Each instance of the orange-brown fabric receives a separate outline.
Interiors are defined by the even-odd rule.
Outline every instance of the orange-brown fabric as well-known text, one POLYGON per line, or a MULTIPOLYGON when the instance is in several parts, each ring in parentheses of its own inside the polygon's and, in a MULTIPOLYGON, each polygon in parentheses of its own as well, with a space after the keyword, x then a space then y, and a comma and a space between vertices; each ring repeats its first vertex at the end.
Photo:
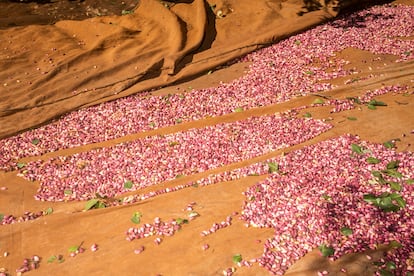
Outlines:
POLYGON ((169 9, 158 0, 141 0, 133 13, 122 16, 97 17, 80 21, 60 21, 53 25, 33 25, 0 30, 0 79, 1 83, 0 104, 0 138, 5 137, 48 121, 53 118, 73 110, 147 90, 164 86, 195 76, 267 44, 281 39, 335 16, 334 7, 317 5, 315 10, 311 1, 290 0, 286 1, 274 0, 243 1, 239 0, 210 0, 177 1, 169 9))

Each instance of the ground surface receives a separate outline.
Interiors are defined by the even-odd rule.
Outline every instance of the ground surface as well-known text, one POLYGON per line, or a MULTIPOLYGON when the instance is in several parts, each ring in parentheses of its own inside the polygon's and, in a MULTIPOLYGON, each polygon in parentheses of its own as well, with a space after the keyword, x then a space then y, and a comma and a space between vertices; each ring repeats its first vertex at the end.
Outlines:
POLYGON ((0 16, 0 28, 6 28, 18 26, 24 26, 34 24, 52 24, 61 20, 80 20, 92 17, 112 15, 120 15, 134 9, 138 2, 137 0, 133 1, 128 0, 119 2, 119 1, 104 0, 94 1, 77 1, 60 0, 48 1, 6 1, 4 0, 0 2, 1 7, 0 16))
MULTIPOLYGON (((251 267, 236 265, 232 260, 234 255, 240 254, 244 260, 259 259, 267 243, 276 233, 272 227, 246 227, 246 221, 238 218, 249 201, 244 194, 249 188, 272 175, 266 173, 256 176, 239 176, 234 181, 219 181, 213 185, 204 185, 202 180, 209 176, 258 163, 285 155, 294 155, 297 150, 348 134, 358 135, 361 140, 380 144, 393 140, 396 146, 393 150, 413 155, 414 143, 413 59, 396 63, 398 56, 387 54, 377 54, 355 48, 346 48, 330 58, 333 64, 342 58, 348 62, 343 69, 352 69, 353 74, 333 78, 327 81, 337 86, 317 93, 298 95, 286 101, 250 108, 247 102, 244 108, 227 114, 209 115, 194 120, 184 118, 183 122, 161 125, 153 129, 138 131, 80 146, 74 142, 72 147, 66 148, 59 146, 57 152, 49 152, 43 141, 55 141, 59 131, 39 139, 35 131, 32 136, 23 134, 19 150, 26 151, 32 143, 41 153, 31 157, 28 153, 16 161, 23 167, 14 164, 13 171, 0 171, 0 213, 14 216, 17 221, 20 216, 28 218, 35 216, 24 212, 54 211, 35 219, 0 226, 0 267, 4 267, 12 276, 23 263, 23 259, 38 255, 41 259, 39 267, 27 273, 35 275, 66 275, 80 272, 85 275, 221 275, 222 271, 234 267, 236 275, 269 275, 269 271, 252 260, 251 267), (302 142, 282 148, 272 150, 238 160, 234 159, 210 169, 184 173, 175 179, 147 186, 128 193, 117 195, 118 200, 129 195, 150 195, 154 191, 163 191, 162 194, 132 203, 100 209, 85 211, 85 201, 71 201, 54 202, 34 200, 41 183, 28 181, 26 169, 45 174, 43 168, 51 168, 53 177, 43 182, 43 187, 56 180, 74 177, 70 175, 62 176, 65 172, 58 164, 72 161, 64 159, 48 161, 51 157, 93 152, 91 158, 99 153, 93 150, 100 148, 108 149, 112 146, 142 138, 148 135, 162 138, 223 123, 232 123, 254 116, 262 117, 266 115, 286 112, 299 107, 306 107, 290 115, 301 120, 305 114, 333 126, 302 142), (404 87, 401 93, 388 93, 374 98, 387 104, 373 110, 364 105, 340 112, 330 113, 334 105, 310 106, 317 99, 327 102, 331 99, 362 96, 369 90, 381 89, 392 85, 404 87), (158 217, 165 222, 180 218, 187 219, 192 211, 200 215, 182 226, 173 236, 159 236, 163 240, 158 246, 154 243, 156 235, 130 241, 126 240, 128 229, 156 223, 158 217), (207 235, 201 235, 217 223, 229 221, 230 216, 231 224, 207 235), (69 250, 73 246, 86 248, 85 252, 71 258, 69 250), (131 223, 131 218, 138 211, 142 216, 139 224, 131 223), (50 257, 63 255, 64 261, 60 263, 50 257), (45 160, 41 165, 29 163, 38 159, 45 160), (90 247, 95 243, 99 249, 93 253, 90 247), (178 189, 173 192, 165 192, 167 188, 178 189), (198 182, 200 185, 179 186, 198 182)), ((381 250, 353 255, 347 255, 333 263, 315 249, 291 266, 285 275, 314 275, 325 270, 331 275, 371 275, 376 269, 372 261, 382 257, 381 250), (346 269, 346 274, 339 270, 346 269)), ((227 93, 222 84, 241 79, 257 70, 254 56, 222 69, 213 71, 194 80, 150 92, 152 97, 163 96, 185 92, 197 94, 205 88, 220 87, 222 93, 227 93)), ((65 13, 65 19, 79 15, 79 6, 83 14, 95 15, 116 14, 133 8, 134 1, 126 1, 122 6, 103 1, 57 1, 64 9, 74 11, 65 13)), ((31 24, 35 22, 48 23, 61 19, 62 12, 52 12, 59 4, 31 4, 26 4, 32 14, 37 10, 48 11, 49 17, 25 18, 12 24, 18 25, 31 24)), ((181 156, 173 151, 178 136, 173 136, 174 140, 160 150, 154 141, 152 150, 167 151, 169 156, 181 156)), ((86 155, 73 162, 75 169, 81 171, 88 167, 86 155)), ((310 65, 316 68, 324 62, 314 59, 310 65)), ((127 112, 118 114, 114 108, 114 116, 127 116, 127 112)), ((153 113, 165 114, 162 106, 153 113)), ((0 20, 1 27, 10 26, 10 19, 7 24, 0 20)), ((172 167, 182 161, 171 160, 172 167)), ((16 11, 16 4, 12 4, 10 12, 16 11)), ((108 159, 117 157, 109 151, 108 159)), ((109 198, 105 203, 109 206, 113 201, 109 198)), ((108 127, 104 120, 100 128, 108 127)), ((247 152, 249 144, 242 144, 247 152)), ((87 120, 88 115, 83 115, 82 120, 87 120)), ((404 39, 412 40, 412 34, 404 39)), ((306 135, 299 131, 296 136, 306 135)), ((257 83, 266 82, 260 78, 257 83)), ((210 146, 219 148, 220 144, 210 146)), ((99 110, 90 113, 99 114, 99 110)), ((177 99, 171 98, 172 104, 177 99)))

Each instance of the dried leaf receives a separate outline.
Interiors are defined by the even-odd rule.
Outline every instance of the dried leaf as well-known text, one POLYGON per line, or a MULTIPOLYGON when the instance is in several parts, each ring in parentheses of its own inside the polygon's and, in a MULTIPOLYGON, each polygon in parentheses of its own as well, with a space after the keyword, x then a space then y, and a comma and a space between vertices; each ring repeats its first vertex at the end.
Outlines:
POLYGON ((168 146, 173 147, 180 144, 180 143, 176 141, 173 141, 168 144, 170 145, 168 146))

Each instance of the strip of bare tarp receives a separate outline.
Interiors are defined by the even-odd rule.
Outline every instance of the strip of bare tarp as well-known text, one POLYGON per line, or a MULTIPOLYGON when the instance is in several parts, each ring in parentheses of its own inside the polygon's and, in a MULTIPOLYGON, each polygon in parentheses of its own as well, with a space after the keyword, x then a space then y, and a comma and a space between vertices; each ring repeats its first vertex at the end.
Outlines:
POLYGON ((141 0, 133 14, 121 16, 99 17, 78 21, 60 21, 52 25, 33 25, 0 30, 0 138, 5 137, 42 124, 70 111, 166 85, 195 76, 254 50, 320 23, 335 16, 336 12, 334 7, 315 5, 310 1, 288 0, 209 0, 177 1, 168 9, 159 0, 141 0))

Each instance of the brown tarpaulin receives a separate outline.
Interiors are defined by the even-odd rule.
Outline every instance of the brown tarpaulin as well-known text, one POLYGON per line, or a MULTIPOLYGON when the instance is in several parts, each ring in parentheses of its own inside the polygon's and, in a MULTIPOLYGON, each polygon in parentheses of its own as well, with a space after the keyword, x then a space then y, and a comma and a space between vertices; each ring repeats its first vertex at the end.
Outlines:
MULTIPOLYGON (((80 21, 60 21, 53 25, 34 25, 0 30, 0 138, 5 137, 46 122, 69 111, 143 91, 168 85, 200 74, 263 46, 315 25, 336 15, 337 11, 331 2, 325 6, 316 5, 311 1, 287 0, 258 0, 253 3, 249 0, 210 0, 178 1, 167 9, 159 0, 141 0, 133 14, 109 17, 98 17, 80 21)), ((351 5, 352 1, 345 1, 347 5, 351 5)))

